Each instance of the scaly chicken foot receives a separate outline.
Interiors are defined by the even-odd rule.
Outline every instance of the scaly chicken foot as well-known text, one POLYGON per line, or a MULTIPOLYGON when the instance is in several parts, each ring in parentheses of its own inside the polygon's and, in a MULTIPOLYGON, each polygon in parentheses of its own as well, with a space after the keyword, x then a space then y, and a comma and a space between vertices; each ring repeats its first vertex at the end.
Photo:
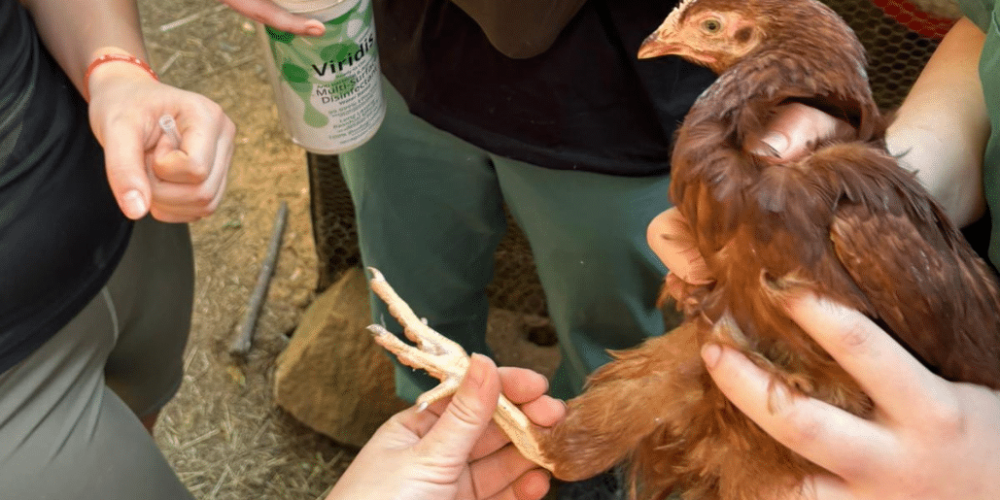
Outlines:
MULTIPOLYGON (((401 299, 377 269, 368 267, 371 276, 370 285, 374 293, 385 302, 391 315, 399 321, 407 338, 415 343, 416 347, 407 344, 380 325, 374 324, 368 327, 377 343, 395 355, 405 365, 423 370, 442 381, 439 385, 418 397, 417 402, 421 410, 434 402, 453 395, 457 390, 470 364, 469 356, 461 346, 428 326, 426 322, 415 314, 406 302, 401 299)), ((501 393, 493 419, 511 440, 514 445, 526 458, 551 471, 554 465, 544 458, 534 429, 536 428, 517 406, 501 393)))

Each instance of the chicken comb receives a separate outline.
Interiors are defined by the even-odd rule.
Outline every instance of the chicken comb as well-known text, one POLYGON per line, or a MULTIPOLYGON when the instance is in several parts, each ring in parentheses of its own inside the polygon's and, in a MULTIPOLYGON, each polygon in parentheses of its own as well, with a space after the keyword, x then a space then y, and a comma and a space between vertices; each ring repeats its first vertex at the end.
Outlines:
POLYGON ((664 26, 671 30, 675 30, 679 29, 679 23, 683 12, 698 0, 682 0, 670 13, 667 17, 664 23, 664 26))

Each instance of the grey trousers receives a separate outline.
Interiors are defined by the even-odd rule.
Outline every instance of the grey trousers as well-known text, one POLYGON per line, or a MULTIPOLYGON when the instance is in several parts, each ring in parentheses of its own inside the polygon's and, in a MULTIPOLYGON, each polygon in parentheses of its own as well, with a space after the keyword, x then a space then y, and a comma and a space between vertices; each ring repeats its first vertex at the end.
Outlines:
POLYGON ((191 243, 186 225, 164 224, 148 218, 137 222, 126 253, 103 290, 68 324, 31 356, 0 375, 0 499, 148 500, 185 500, 191 498, 138 418, 156 412, 175 394, 182 380, 182 357, 190 325, 193 290, 193 265, 191 243))

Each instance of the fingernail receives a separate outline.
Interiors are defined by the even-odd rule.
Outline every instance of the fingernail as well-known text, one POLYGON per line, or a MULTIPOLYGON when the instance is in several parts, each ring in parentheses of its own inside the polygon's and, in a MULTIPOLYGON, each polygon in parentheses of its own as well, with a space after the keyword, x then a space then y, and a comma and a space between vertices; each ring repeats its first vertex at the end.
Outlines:
POLYGON ((759 155, 765 155, 780 158, 788 147, 788 140, 785 135, 774 131, 769 131, 760 141, 767 147, 763 148, 759 148, 755 153, 759 155))
POLYGON ((130 190, 123 197, 123 202, 125 206, 126 215, 134 219, 142 216, 146 209, 145 202, 140 192, 136 190, 130 190))
POLYGON ((706 343, 701 350, 702 358, 708 368, 713 368, 717 365, 722 353, 721 347, 717 344, 713 343, 706 343))
POLYGON ((487 367, 488 363, 486 357, 480 354, 474 353, 471 357, 469 369, 466 376, 478 387, 482 387, 485 381, 487 373, 487 367))
POLYGON ((306 22, 306 33, 311 36, 322 36, 325 32, 325 28, 323 24, 315 20, 311 20, 306 22))

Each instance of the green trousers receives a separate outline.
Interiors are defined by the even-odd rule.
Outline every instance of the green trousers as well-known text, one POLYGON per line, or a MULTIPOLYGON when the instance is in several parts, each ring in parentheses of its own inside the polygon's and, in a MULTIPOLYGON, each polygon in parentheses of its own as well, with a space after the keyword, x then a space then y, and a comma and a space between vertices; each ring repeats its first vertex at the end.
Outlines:
MULTIPOLYGON (((653 217, 668 208, 668 176, 635 178, 542 168, 496 155, 441 130, 410 114, 400 95, 383 79, 389 109, 380 131, 365 145, 339 158, 356 209, 361 256, 365 265, 378 268, 406 302, 436 330, 461 344, 467 351, 490 354, 485 338, 488 305, 485 290, 492 277, 495 250, 507 226, 502 205, 506 204, 529 240, 548 305, 549 315, 557 332, 563 360, 549 389, 554 397, 569 398, 579 393, 587 375, 610 359, 605 350, 633 347, 649 336, 663 334, 663 319, 654 302, 666 270, 646 244, 646 227, 653 217)), ((411 401, 438 381, 397 364, 396 377, 397 394, 411 401)), ((401 330, 379 299, 372 297, 372 318, 398 334, 401 330)))

